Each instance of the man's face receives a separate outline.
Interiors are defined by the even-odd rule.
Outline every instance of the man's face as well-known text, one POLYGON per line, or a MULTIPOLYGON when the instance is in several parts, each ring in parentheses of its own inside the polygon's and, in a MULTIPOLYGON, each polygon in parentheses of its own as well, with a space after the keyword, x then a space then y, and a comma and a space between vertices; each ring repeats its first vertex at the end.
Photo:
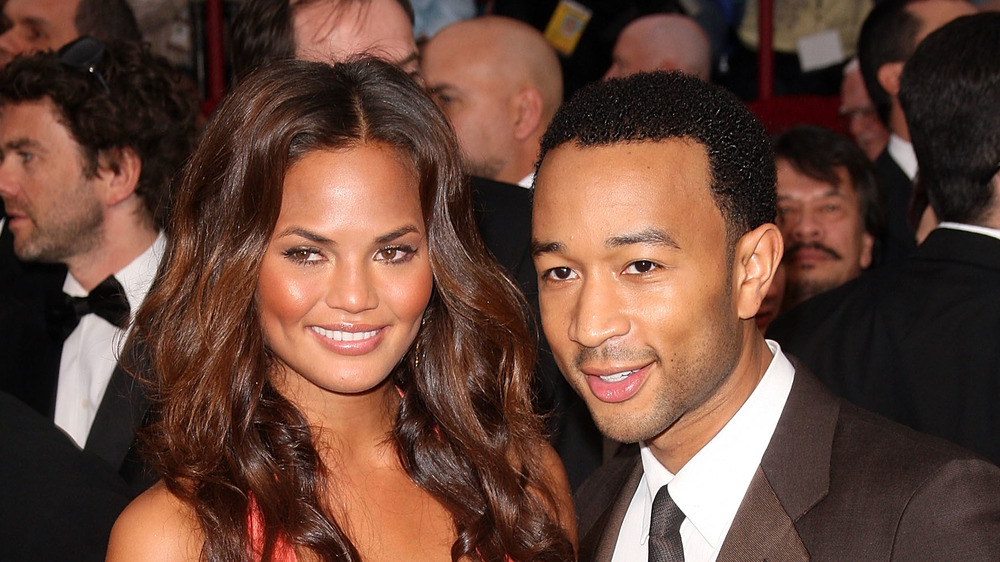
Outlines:
POLYGON ((843 123, 859 147, 863 150, 870 160, 875 160, 888 143, 889 133, 880 120, 873 102, 869 96, 863 81, 860 68, 844 74, 841 90, 841 100, 840 115, 843 123))
POLYGON ((296 57, 300 59, 327 63, 345 59, 353 55, 364 53, 373 55, 395 64, 416 77, 418 70, 419 56, 410 21, 403 9, 395 0, 372 0, 368 3, 354 2, 341 6, 330 0, 319 0, 302 6, 295 11, 293 22, 296 45, 296 57))
POLYGON ((786 250, 783 263, 786 267, 789 297, 794 304, 821 292, 834 288, 858 276, 862 270, 871 264, 874 237, 865 231, 860 199, 844 167, 837 167, 838 185, 831 185, 803 174, 787 161, 780 158, 777 163, 777 187, 778 223, 785 241, 786 250))
POLYGON ((0 65, 5 65, 17 54, 42 50, 54 50, 70 42, 78 36, 74 21, 78 0, 7 0, 3 8, 3 14, 11 22, 11 27, 0 36, 0 65))
POLYGON ((502 73, 503 63, 492 60, 489 54, 478 48, 475 38, 467 37, 467 31, 459 24, 457 28, 445 29, 428 42, 422 54, 421 71, 428 89, 435 101, 448 117, 458 138, 468 169, 472 174, 496 180, 509 164, 516 150, 516 143, 514 130, 516 115, 514 104, 513 83, 502 73))
POLYGON ((13 235, 15 252, 21 260, 65 263, 73 257, 88 252, 98 244, 103 224, 103 211, 95 189, 95 181, 85 177, 83 157, 79 146, 66 127, 57 120, 55 107, 47 100, 9 104, 0 110, 0 195, 5 203, 9 227, 13 235))
POLYGON ((673 426, 722 427, 714 425, 725 413, 735 377, 730 376, 740 359, 744 336, 737 309, 725 222, 709 191, 710 168, 706 151, 699 143, 676 139, 582 148, 570 142, 546 154, 536 180, 533 215, 533 245, 543 328, 563 375, 587 403, 598 427, 608 436, 623 443, 651 439, 673 426))

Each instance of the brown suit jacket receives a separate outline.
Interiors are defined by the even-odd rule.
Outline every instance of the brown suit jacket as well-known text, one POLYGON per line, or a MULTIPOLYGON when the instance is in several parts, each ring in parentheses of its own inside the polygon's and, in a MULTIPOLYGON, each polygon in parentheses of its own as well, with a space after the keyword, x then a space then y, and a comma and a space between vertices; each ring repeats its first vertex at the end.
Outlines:
MULTIPOLYGON (((818 380, 797 366, 795 381, 775 431, 720 551, 718 561, 788 560, 1000 560, 1000 468, 952 444, 913 431, 835 398, 818 380)), ((611 561, 623 517, 642 476, 642 465, 637 453, 611 460, 582 485, 575 495, 579 524, 581 561, 611 561)))

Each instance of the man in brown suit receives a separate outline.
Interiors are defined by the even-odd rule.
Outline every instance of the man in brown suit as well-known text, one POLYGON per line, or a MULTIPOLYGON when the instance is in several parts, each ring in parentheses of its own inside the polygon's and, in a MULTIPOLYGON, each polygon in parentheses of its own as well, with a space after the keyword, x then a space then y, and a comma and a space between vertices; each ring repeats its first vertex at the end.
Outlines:
POLYGON ((640 446, 603 466, 576 491, 581 560, 745 560, 1000 559, 1000 469, 944 441, 924 436, 838 400, 759 333, 753 320, 783 254, 783 241, 775 223, 775 165, 765 132, 743 105, 725 91, 685 75, 658 73, 613 80, 584 88, 557 113, 543 140, 535 187, 532 243, 544 330, 563 375, 586 402, 599 428, 611 439, 640 446))

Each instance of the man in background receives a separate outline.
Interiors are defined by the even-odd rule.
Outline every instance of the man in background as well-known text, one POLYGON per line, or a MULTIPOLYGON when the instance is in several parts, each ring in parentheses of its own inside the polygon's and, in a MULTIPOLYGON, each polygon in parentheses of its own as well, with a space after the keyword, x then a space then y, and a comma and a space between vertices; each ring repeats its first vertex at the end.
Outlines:
POLYGON ((627 76, 639 72, 647 72, 659 70, 677 70, 696 76, 705 81, 710 80, 712 69, 712 49, 708 36, 696 21, 682 14, 654 14, 638 18, 627 25, 618 36, 612 54, 612 64, 604 76, 605 79, 627 76))
POLYGON ((1000 359, 996 343, 1000 337, 1000 198, 1000 114, 993 109, 1000 105, 1000 59, 995 56, 1000 40, 1000 12, 959 18, 926 37, 907 63, 900 81, 900 96, 920 169, 920 180, 932 208, 942 222, 908 258, 870 272, 853 283, 816 297, 776 321, 770 333, 842 396, 918 429, 956 442, 996 462, 1000 462, 1000 359))
POLYGON ((530 188, 540 139, 563 97, 561 68, 555 52, 538 30, 522 22, 501 16, 485 16, 451 24, 440 31, 426 43, 422 55, 421 71, 428 90, 452 123, 470 173, 493 180, 530 188))
POLYGON ((196 103, 178 87, 179 76, 167 63, 136 43, 121 42, 102 43, 88 36, 71 43, 65 53, 42 52, 14 59, 0 73, 0 193, 6 208, 13 251, 21 262, 59 263, 67 268, 60 297, 43 303, 18 299, 18 295, 1 295, 4 321, 0 323, 0 353, 6 365, 0 374, 0 390, 7 391, 50 419, 73 439, 76 445, 97 455, 139 490, 153 481, 130 461, 135 433, 145 413, 146 401, 139 384, 116 363, 131 316, 146 296, 164 249, 163 223, 171 196, 171 181, 193 145, 196 103), (77 55, 94 61, 93 72, 75 62, 77 55))
POLYGON ((830 130, 816 126, 798 126, 777 137, 774 146, 777 172, 777 222, 781 230, 786 248, 783 261, 787 276, 784 309, 788 309, 818 294, 839 286, 857 277, 873 263, 874 243, 881 229, 881 213, 877 183, 871 164, 861 150, 847 138, 830 130))
POLYGON ((877 175, 883 194, 886 229, 882 240, 883 262, 893 261, 911 253, 916 246, 915 234, 907 221, 907 212, 912 194, 912 187, 918 168, 903 110, 899 102, 899 81, 904 65, 919 44, 928 34, 957 17, 976 13, 975 8, 966 0, 886 0, 876 4, 864 21, 858 41, 858 57, 867 90, 875 105, 879 117, 891 133, 887 146, 875 161, 877 175))

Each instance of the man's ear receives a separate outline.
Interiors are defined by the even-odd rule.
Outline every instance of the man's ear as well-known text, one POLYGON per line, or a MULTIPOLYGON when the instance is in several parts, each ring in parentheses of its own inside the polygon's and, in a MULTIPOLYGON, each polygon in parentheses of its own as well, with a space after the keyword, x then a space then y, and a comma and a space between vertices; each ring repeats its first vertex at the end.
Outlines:
POLYGON ((874 254, 874 248, 875 236, 866 231, 862 234, 861 247, 861 252, 859 256, 859 265, 861 269, 867 269, 872 265, 874 254))
POLYGON ((515 121, 514 126, 514 136, 519 142, 531 138, 541 125, 543 110, 543 99, 541 94, 537 89, 530 87, 525 87, 513 97, 515 121))
POLYGON ((780 231, 774 223, 766 223, 743 235, 736 243, 733 262, 737 312, 741 319, 749 319, 755 316, 774 278, 783 254, 783 241, 780 231))
POLYGON ((877 80, 881 87, 889 94, 894 97, 897 97, 900 89, 900 77, 904 66, 904 62, 891 62, 881 65, 877 72, 877 80))
POLYGON ((104 186, 102 195, 106 206, 114 206, 130 197, 135 191, 140 177, 142 165, 141 158, 132 148, 126 147, 104 151, 99 157, 99 164, 97 174, 104 186))

